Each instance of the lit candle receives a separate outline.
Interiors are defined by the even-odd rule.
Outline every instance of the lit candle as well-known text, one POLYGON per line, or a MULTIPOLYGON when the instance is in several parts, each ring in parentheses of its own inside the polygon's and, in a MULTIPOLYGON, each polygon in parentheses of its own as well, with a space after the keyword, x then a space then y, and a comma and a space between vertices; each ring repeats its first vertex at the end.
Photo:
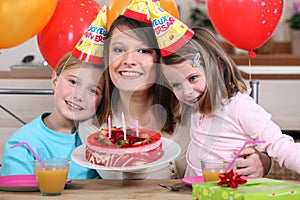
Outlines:
POLYGON ((126 135, 126 126, 124 114, 122 111, 122 118, 123 130, 124 136, 124 140, 127 140, 126 135))
POLYGON ((111 138, 111 118, 109 114, 108 119, 108 134, 109 132, 108 138, 111 138))
POLYGON ((139 128, 138 123, 138 119, 136 116, 135 120, 136 130, 136 137, 139 137, 139 128))

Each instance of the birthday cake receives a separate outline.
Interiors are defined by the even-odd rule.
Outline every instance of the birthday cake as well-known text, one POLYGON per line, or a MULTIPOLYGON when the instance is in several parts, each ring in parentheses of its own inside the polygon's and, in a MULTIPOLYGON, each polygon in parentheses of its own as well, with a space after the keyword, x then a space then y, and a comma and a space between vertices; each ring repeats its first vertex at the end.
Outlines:
POLYGON ((139 129, 138 132, 134 129, 126 129, 126 136, 121 128, 111 128, 110 136, 108 129, 103 129, 88 136, 86 145, 85 154, 87 160, 92 163, 98 165, 110 167, 120 167, 135 166, 144 164, 152 162, 159 159, 163 155, 162 146, 161 136, 159 133, 149 130, 143 129, 139 129))

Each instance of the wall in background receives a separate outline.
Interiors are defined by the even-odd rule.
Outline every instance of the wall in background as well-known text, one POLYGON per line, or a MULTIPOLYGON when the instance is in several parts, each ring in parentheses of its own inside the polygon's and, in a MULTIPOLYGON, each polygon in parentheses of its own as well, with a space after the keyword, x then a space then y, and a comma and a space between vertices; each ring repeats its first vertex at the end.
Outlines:
MULTIPOLYGON (((22 60, 25 56, 34 54, 35 58, 32 64, 37 65, 42 65, 43 57, 40 52, 37 44, 36 37, 33 38, 24 43, 13 48, 0 50, 1 54, 0 55, 0 71, 9 71, 11 66, 14 65, 22 64, 22 60)), ((286 18, 290 17, 292 8, 291 10, 292 1, 284 1, 284 10, 283 15, 280 22, 273 35, 273 39, 276 41, 280 41, 284 42, 286 41, 290 41, 290 30, 285 22, 286 18)), ((180 10, 180 16, 181 20, 188 24, 189 24, 189 15, 184 13, 190 13, 190 9, 198 5, 195 2, 195 0, 175 0, 180 10)), ((109 0, 96 0, 102 5, 108 5, 109 0)))
POLYGON ((25 56, 29 55, 33 55, 35 60, 31 63, 34 65, 42 65, 43 60, 44 61, 43 57, 40 52, 38 46, 36 36, 22 44, 12 48, 6 49, 0 49, 1 54, 0 55, 0 70, 3 71, 9 71, 11 66, 16 65, 22 64, 22 60, 25 56))

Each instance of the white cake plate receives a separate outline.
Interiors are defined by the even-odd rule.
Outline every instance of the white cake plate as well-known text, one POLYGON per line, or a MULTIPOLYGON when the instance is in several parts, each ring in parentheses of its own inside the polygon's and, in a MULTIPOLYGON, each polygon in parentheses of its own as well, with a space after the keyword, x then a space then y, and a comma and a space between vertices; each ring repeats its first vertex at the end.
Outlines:
POLYGON ((145 164, 137 165, 138 166, 118 167, 109 167, 97 165, 93 164, 86 160, 85 153, 85 147, 86 146, 82 145, 78 147, 73 151, 72 156, 73 161, 82 166, 85 167, 98 170, 114 171, 125 172, 134 172, 141 171, 145 172, 149 171, 153 171, 153 169, 165 164, 175 159, 180 155, 181 149, 179 145, 175 142, 172 140, 166 138, 162 138, 162 142, 163 156, 159 159, 153 162, 145 164))

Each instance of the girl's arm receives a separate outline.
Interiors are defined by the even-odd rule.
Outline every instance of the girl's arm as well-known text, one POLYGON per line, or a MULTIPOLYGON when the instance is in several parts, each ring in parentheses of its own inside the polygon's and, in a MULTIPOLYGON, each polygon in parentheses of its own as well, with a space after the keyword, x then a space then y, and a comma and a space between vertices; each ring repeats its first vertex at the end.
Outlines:
POLYGON ((33 166, 34 158, 33 156, 28 150, 25 146, 20 146, 16 148, 12 149, 9 147, 15 144, 20 143, 18 142, 13 142, 9 140, 6 144, 2 161, 1 176, 7 175, 28 174, 34 174, 34 170, 33 166))

